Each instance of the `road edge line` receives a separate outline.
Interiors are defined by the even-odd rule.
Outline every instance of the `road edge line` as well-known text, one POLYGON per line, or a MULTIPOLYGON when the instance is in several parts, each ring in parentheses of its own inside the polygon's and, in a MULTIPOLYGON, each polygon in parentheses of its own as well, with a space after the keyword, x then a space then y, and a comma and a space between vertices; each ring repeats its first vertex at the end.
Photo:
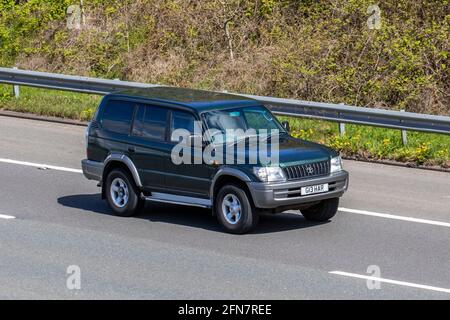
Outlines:
POLYGON ((0 219, 7 219, 5 220, 15 219, 16 217, 8 215, 0 214, 0 219))
POLYGON ((82 173, 82 169, 77 169, 65 167, 56 166, 44 164, 35 163, 23 161, 13 160, 12 159, 0 158, 0 162, 5 163, 34 167, 44 169, 49 169, 59 171, 69 172, 76 173, 82 173))
POLYGON ((446 227, 450 227, 450 223, 441 221, 433 220, 403 216, 381 213, 373 212, 364 210, 352 209, 340 207, 339 206, 338 211, 339 211, 347 213, 357 214, 377 217, 396 220, 426 224, 446 227))
POLYGON ((419 284, 415 283, 390 279, 383 278, 352 273, 341 271, 330 271, 327 273, 331 274, 360 279, 368 280, 397 285, 410 287, 414 288, 434 291, 448 293, 450 294, 450 289, 445 288, 419 284))

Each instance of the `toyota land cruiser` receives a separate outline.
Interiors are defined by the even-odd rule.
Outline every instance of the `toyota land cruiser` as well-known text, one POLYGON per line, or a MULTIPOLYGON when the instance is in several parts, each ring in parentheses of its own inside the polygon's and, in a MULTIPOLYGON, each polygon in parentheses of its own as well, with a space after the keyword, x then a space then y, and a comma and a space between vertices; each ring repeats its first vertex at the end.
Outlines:
MULTIPOLYGON (((299 210, 308 221, 327 221, 337 213, 339 199, 348 188, 348 173, 342 169, 341 157, 334 151, 327 147, 290 136, 287 122, 282 124, 258 101, 231 94, 167 87, 145 88, 109 94, 104 97, 86 131, 87 159, 81 161, 85 178, 99 181, 102 198, 106 200, 116 215, 130 216, 138 212, 146 201, 160 202, 209 208, 227 232, 243 234, 256 226, 260 214, 278 213, 288 210, 299 210), (240 143, 238 139, 230 139, 224 135, 229 129, 242 130, 254 129, 257 135, 264 130, 278 130, 277 142, 278 161, 269 165, 260 161, 230 161, 238 159, 238 152, 233 148, 240 143), (217 157, 207 160, 202 153, 208 148, 212 155, 224 144, 233 154, 226 154, 227 161, 217 161, 217 157), (174 147, 185 146, 177 155, 188 152, 192 162, 174 162, 174 147), (186 140, 173 135, 178 128, 187 133, 186 140)), ((245 138, 244 149, 244 160, 249 160, 256 151, 245 138)), ((260 141, 267 142, 269 147, 276 141, 269 135, 260 141)))

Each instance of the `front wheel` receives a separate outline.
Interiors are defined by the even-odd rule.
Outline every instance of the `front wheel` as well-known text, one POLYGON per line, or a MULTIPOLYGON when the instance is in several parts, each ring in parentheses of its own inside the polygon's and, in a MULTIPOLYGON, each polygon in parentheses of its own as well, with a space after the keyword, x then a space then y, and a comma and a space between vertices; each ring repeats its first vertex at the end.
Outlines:
POLYGON ((259 216, 252 204, 247 193, 236 185, 229 184, 221 188, 216 196, 215 205, 215 209, 218 220, 228 233, 241 234, 248 232, 256 226, 259 220, 259 216))
POLYGON ((306 209, 301 210, 302 215, 308 220, 312 221, 321 222, 327 221, 334 217, 338 210, 339 202, 339 198, 334 198, 330 199, 326 199, 315 205, 306 209))

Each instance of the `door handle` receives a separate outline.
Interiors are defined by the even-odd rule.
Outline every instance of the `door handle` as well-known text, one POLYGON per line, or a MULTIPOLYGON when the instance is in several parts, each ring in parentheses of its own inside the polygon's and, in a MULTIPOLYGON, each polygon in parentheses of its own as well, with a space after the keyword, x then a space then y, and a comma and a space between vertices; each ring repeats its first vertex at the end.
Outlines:
POLYGON ((129 148, 128 146, 128 150, 130 153, 134 153, 136 151, 135 147, 130 146, 129 148))

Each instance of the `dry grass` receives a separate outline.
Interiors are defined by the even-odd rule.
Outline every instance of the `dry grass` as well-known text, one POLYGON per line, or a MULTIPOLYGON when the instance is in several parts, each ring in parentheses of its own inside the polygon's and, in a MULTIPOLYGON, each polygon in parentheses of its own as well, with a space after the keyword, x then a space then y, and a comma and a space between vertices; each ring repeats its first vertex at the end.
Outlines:
MULTIPOLYGON (((140 81, 190 87, 232 91, 357 105, 438 114, 450 114, 450 68, 449 38, 450 12, 448 0, 391 0, 380 3, 382 14, 382 29, 369 31, 366 23, 369 15, 365 12, 373 0, 296 1, 292 0, 216 0, 196 1, 174 0, 104 0, 86 0, 87 26, 81 31, 68 31, 63 18, 44 20, 42 12, 32 8, 30 16, 43 20, 42 25, 21 34, 18 52, 5 49, 5 55, 21 68, 140 81)), ((13 13, 4 10, 5 25, 12 25, 17 19, 13 13)), ((55 0, 45 0, 49 7, 56 6, 55 0)), ((19 8, 33 5, 28 1, 19 8)), ((26 16, 22 26, 27 24, 26 16)))

